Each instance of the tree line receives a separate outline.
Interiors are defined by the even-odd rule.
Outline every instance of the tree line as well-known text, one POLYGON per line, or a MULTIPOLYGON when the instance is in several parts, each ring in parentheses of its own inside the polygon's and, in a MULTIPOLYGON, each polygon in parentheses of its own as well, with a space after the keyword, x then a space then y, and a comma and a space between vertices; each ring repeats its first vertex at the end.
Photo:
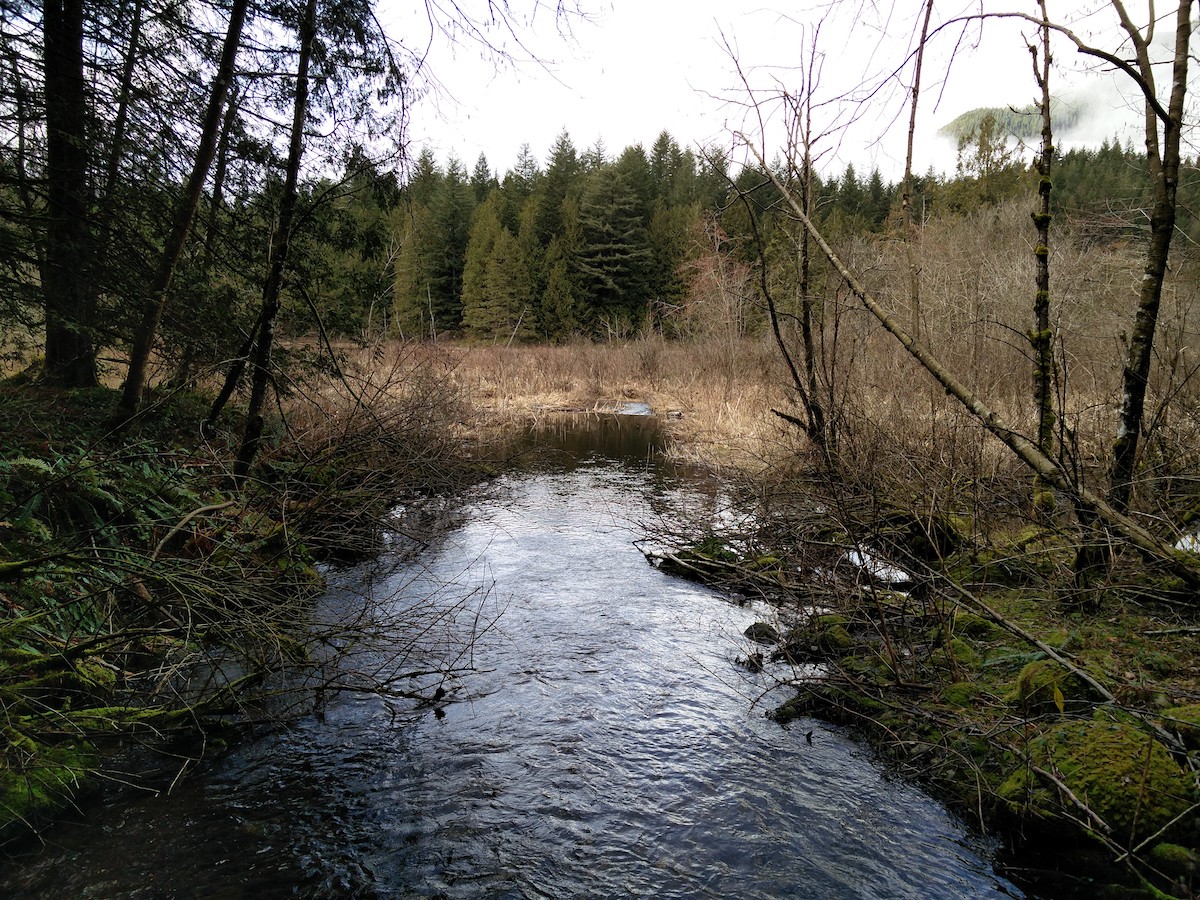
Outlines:
MULTIPOLYGON (((725 152, 686 150, 665 130, 647 151, 638 143, 609 158, 602 145, 580 153, 566 131, 555 140, 542 167, 528 145, 521 146, 516 165, 500 177, 482 154, 470 172, 453 154, 442 167, 428 149, 421 152, 403 186, 390 179, 386 195, 395 201, 393 330, 409 339, 456 337, 484 341, 556 341, 574 337, 613 338, 651 331, 677 337, 703 256, 715 253, 749 265, 755 263, 759 240, 775 257, 793 253, 793 236, 781 197, 767 171, 754 165, 733 169, 725 152)), ((1136 232, 1148 202, 1144 154, 1106 139, 1099 148, 1073 148, 1055 157, 1054 212, 1099 240, 1112 241, 1136 232)), ((985 114, 959 144, 957 169, 947 177, 931 170, 913 180, 913 201, 921 219, 971 213, 1023 195, 1036 199, 1038 175, 1033 163, 1004 137, 996 120, 985 114)), ((814 176, 815 219, 832 240, 879 236, 901 229, 901 185, 885 180, 877 168, 864 177, 852 163, 831 177, 814 176)), ((346 226, 358 215, 381 222, 374 197, 340 212, 346 226)), ((750 323, 766 321, 761 298, 749 288, 750 323)), ((355 315, 342 304, 333 320, 350 324, 355 315)), ((1194 180, 1180 186, 1184 199, 1196 194, 1194 180)), ((1194 232, 1194 220, 1185 216, 1180 227, 1194 232)), ((778 160, 771 166, 786 179, 786 167, 778 160)))

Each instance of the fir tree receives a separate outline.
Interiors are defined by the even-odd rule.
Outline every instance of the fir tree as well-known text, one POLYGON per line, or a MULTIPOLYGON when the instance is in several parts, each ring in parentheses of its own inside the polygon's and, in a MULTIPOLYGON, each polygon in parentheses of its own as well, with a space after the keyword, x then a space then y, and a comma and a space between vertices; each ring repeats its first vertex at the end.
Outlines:
POLYGON ((627 172, 615 165, 593 172, 588 178, 580 205, 580 221, 582 241, 577 270, 582 295, 587 305, 586 324, 596 330, 612 334, 629 333, 644 317, 647 295, 645 274, 650 255, 644 223, 644 203, 631 186, 627 172))

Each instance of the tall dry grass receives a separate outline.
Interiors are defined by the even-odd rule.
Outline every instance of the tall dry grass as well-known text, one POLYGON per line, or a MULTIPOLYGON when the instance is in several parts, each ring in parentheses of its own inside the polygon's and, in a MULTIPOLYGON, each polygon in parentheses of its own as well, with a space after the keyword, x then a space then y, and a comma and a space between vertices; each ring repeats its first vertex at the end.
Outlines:
MULTIPOLYGON (((915 258, 920 271, 919 339, 1014 428, 1029 437, 1034 435, 1033 364, 1028 334, 1033 324, 1035 234, 1026 202, 1017 201, 959 219, 932 221, 922 230, 915 258)), ((959 404, 939 389, 908 353, 832 281, 824 289, 823 365, 833 410, 841 417, 844 457, 854 472, 875 471, 870 459, 882 456, 898 471, 908 467, 943 484, 966 478, 1025 478, 1023 471, 999 443, 986 436, 959 404)), ((1131 330, 1143 268, 1137 240, 1099 242, 1065 225, 1055 234, 1051 257, 1051 311, 1056 337, 1059 454, 1066 464, 1101 488, 1115 431, 1127 332, 1131 330)), ((1163 299, 1155 362, 1147 399, 1147 425, 1141 495, 1148 509, 1165 513, 1163 484, 1197 465, 1190 448, 1200 444, 1196 412, 1200 407, 1200 380, 1195 377, 1200 340, 1195 263, 1184 247, 1176 257, 1163 299)), ((913 311, 906 246, 895 240, 858 240, 841 247, 848 262, 876 296, 908 324, 913 311)))
POLYGON ((579 342, 560 346, 456 346, 449 351, 456 358, 455 377, 466 398, 476 406, 481 421, 510 424, 538 420, 562 411, 611 411, 630 401, 643 401, 670 423, 671 442, 667 452, 676 459, 700 462, 714 467, 735 466, 753 469, 769 458, 780 431, 768 408, 784 402, 782 363, 766 340, 669 342, 656 335, 622 343, 579 342))

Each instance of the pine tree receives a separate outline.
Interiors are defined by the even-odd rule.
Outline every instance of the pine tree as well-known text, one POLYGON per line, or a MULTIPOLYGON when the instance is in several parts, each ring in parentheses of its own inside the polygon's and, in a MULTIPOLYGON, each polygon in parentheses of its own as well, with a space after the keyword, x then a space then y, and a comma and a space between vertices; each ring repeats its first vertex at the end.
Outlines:
POLYGON ((560 233, 551 239, 545 254, 545 284, 539 305, 539 329, 544 338, 557 339, 569 336, 579 331, 583 323, 577 274, 583 240, 579 216, 579 202, 572 196, 564 199, 560 213, 562 227, 560 233))
POLYGON ((499 318, 495 311, 488 285, 488 265, 497 239, 502 229, 498 213, 501 198, 499 191, 493 191, 475 213, 464 264, 462 298, 463 309, 462 318, 463 328, 470 337, 478 339, 491 338, 499 325, 499 318))
POLYGON ((568 134, 564 131, 559 135, 551 149, 546 173, 539 186, 536 230, 538 239, 546 246, 560 231, 562 226, 561 215, 563 202, 569 194, 578 194, 582 163, 568 134))
POLYGON ((609 166, 593 173, 588 177, 580 205, 580 219, 582 242, 577 271, 580 287, 587 309, 584 324, 610 335, 629 333, 644 318, 647 296, 645 273, 650 254, 644 223, 644 203, 631 186, 628 174, 618 166, 609 166))
POLYGON ((536 336, 535 316, 536 312, 533 307, 526 262, 518 241, 505 229, 500 229, 487 264, 486 283, 491 306, 495 314, 495 338, 509 340, 526 340, 536 336))
POLYGON ((452 157, 448 163, 447 170, 430 202, 431 228, 429 239, 434 249, 429 281, 428 303, 431 308, 434 328, 439 332, 457 330, 461 322, 462 312, 462 285, 463 269, 474 207, 473 194, 461 163, 452 157))
POLYGON ((499 184, 498 179, 493 175, 485 155, 481 153, 478 158, 473 169, 470 182, 476 203, 483 203, 488 196, 499 184))
POLYGON ((432 215, 427 207, 419 205, 412 208, 409 214, 403 218, 398 238, 399 248, 395 269, 393 324, 402 337, 421 339, 438 337, 439 329, 434 313, 433 290, 433 277, 437 248, 430 236, 433 232, 432 215))

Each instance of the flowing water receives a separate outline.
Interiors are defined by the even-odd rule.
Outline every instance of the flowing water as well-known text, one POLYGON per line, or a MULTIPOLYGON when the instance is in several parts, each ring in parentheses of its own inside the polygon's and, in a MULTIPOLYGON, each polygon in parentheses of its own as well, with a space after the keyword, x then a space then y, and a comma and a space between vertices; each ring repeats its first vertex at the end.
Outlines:
POLYGON ((329 609, 351 609, 365 589, 421 628, 399 640, 404 653, 365 652, 354 664, 413 671, 454 670, 450 676, 425 674, 403 681, 437 701, 386 700, 377 695, 340 693, 327 699, 322 710, 247 743, 159 796, 127 796, 49 833, 42 852, 10 863, 0 895, 60 897, 187 897, 340 896, 561 898, 566 897, 883 897, 944 898, 1021 896, 993 870, 985 848, 950 813, 912 786, 892 780, 845 733, 814 721, 784 728, 768 719, 770 674, 750 675, 734 661, 748 650, 742 630, 765 614, 653 569, 634 545, 641 522, 689 507, 713 508, 716 489, 673 473, 652 459, 652 419, 621 426, 611 419, 557 436, 560 453, 509 473, 473 503, 459 525, 423 556, 421 568, 378 565, 333 574, 329 609))

